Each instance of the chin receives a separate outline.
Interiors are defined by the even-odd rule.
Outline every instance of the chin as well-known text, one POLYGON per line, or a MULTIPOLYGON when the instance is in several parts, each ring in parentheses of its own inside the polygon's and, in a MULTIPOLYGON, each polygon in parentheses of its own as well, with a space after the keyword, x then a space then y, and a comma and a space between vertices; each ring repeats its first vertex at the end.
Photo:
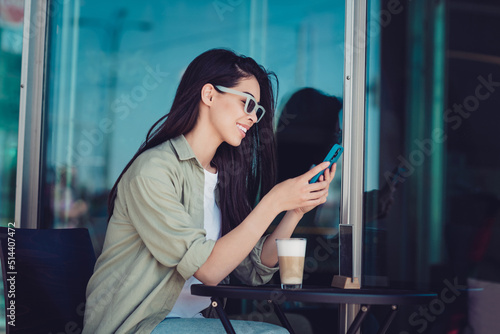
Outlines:
POLYGON ((226 143, 230 145, 230 146, 237 147, 241 145, 242 141, 242 139, 236 138, 231 140, 226 140, 226 143))
POLYGON ((231 143, 228 144, 234 147, 239 147, 241 144, 241 140, 239 141, 235 141, 231 143))

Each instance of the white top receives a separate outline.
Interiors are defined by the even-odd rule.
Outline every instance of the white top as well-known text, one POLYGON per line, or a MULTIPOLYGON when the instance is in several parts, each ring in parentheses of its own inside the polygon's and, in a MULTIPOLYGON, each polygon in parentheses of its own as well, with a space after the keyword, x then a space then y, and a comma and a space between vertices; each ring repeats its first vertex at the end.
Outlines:
MULTIPOLYGON (((216 240, 220 238, 221 230, 221 215, 220 210, 216 204, 214 193, 215 187, 217 183, 218 173, 214 174, 204 170, 205 174, 204 197, 204 227, 206 231, 206 239, 216 240)), ((204 297, 191 295, 190 288, 192 284, 200 284, 202 283, 193 276, 186 281, 178 298, 172 310, 167 316, 167 318, 177 317, 184 318, 203 317, 200 313, 203 309, 207 308, 210 304, 210 297, 204 297)))

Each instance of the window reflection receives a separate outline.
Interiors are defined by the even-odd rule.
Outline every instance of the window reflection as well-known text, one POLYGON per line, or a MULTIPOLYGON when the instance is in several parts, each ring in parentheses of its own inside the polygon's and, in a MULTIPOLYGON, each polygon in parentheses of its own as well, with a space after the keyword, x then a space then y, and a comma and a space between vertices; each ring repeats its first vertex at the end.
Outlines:
MULTIPOLYGON (((44 131, 42 177, 42 209, 40 225, 45 228, 87 227, 92 237, 96 254, 100 254, 107 223, 107 195, 119 174, 143 141, 151 124, 168 112, 179 80, 190 59, 211 48, 226 47, 251 57, 276 73, 279 79, 279 103, 276 118, 277 123, 285 103, 292 94, 305 87, 312 87, 333 96, 342 97, 344 21, 344 1, 317 0, 309 1, 233 1, 221 6, 221 2, 185 1, 142 1, 108 2, 88 1, 54 2, 56 9, 49 22, 49 43, 44 131)), ((340 166, 328 201, 312 221, 301 224, 304 233, 324 251, 329 252, 331 261, 318 261, 312 252, 310 258, 317 261, 308 272, 310 276, 326 274, 329 282, 337 269, 338 257, 333 254, 335 248, 329 239, 335 234, 339 218, 340 166)), ((324 121, 326 137, 332 131, 330 140, 339 141, 339 107, 335 106, 331 119, 324 121)), ((321 161, 322 155, 306 157, 307 151, 295 152, 295 159, 309 165, 321 161)), ((313 130, 301 140, 308 143, 315 135, 313 130)), ((288 131, 288 124, 276 124, 281 130, 288 131)))
POLYGON ((24 1, 20 0, 14 1, 9 1, 1 0, 0 5, 0 123, 0 226, 7 226, 8 223, 14 221, 14 207, 17 152, 18 122, 19 120, 19 108, 22 46, 23 32, 24 1))
POLYGON ((404 331, 475 332, 494 332, 497 320, 492 318, 487 308, 499 297, 500 268, 498 255, 499 225, 499 155, 490 152, 499 152, 497 124, 499 120, 497 87, 491 82, 500 82, 498 63, 499 47, 486 40, 487 32, 498 30, 498 4, 491 1, 441 1, 401 2, 395 7, 396 2, 372 0, 370 4, 369 27, 377 31, 368 38, 368 62, 366 126, 367 150, 376 150, 376 154, 367 153, 365 167, 365 190, 380 188, 390 182, 399 167, 401 180, 394 193, 394 202, 387 216, 372 220, 367 216, 371 201, 365 201, 363 278, 365 284, 396 287, 432 289, 439 293, 457 287, 446 303, 441 299, 434 303, 444 306, 439 310, 430 305, 427 319, 417 312, 410 322, 414 309, 401 310, 396 326, 404 331), (483 288, 483 294, 468 293, 457 288, 483 288))
MULTIPOLYGON (((16 179, 18 136, 19 109, 21 72, 21 61, 23 34, 24 0, 0 0, 0 226, 5 226, 14 222, 16 179)), ((0 332, 5 329, 4 286, 0 283, 0 332)), ((2 274, 0 270, 0 279, 2 274)))
MULTIPOLYGON (((208 49, 215 47, 226 47, 251 56, 275 72, 279 79, 280 104, 277 117, 288 97, 298 89, 309 86, 336 96, 342 97, 343 46, 344 30, 344 1, 315 0, 311 2, 272 1, 236 2, 221 7, 219 2, 190 1, 105 3, 96 1, 53 3, 59 7, 49 21, 49 44, 48 79, 44 148, 41 227, 58 228, 82 226, 89 228, 98 255, 101 248, 106 227, 107 194, 120 172, 144 139, 150 124, 168 112, 179 79, 189 59, 208 49)), ((331 200, 317 216, 317 224, 304 224, 310 227, 324 227, 328 229, 310 231, 318 235, 334 233, 338 218, 340 187, 340 177, 336 177, 331 200)), ((338 128, 338 115, 331 125, 338 128)), ((298 155, 297 160, 310 160, 298 155)), ((311 160, 308 164, 319 163, 311 160)))

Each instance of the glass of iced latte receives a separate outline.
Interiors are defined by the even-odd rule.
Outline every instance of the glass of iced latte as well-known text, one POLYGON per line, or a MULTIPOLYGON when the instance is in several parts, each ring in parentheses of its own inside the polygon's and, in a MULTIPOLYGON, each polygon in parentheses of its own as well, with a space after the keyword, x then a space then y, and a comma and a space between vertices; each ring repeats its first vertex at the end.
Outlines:
POLYGON ((302 287, 303 274, 304 268, 304 262, 306 247, 306 238, 289 238, 287 239, 276 239, 278 255, 281 284, 281 289, 298 289, 302 287))

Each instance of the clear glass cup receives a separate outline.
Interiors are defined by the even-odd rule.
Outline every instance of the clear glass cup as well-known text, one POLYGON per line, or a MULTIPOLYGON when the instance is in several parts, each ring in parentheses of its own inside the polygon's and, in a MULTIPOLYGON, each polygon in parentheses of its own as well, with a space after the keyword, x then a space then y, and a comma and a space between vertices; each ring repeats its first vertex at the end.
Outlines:
POLYGON ((281 289, 298 289, 302 288, 302 284, 303 276, 306 245, 307 240, 304 238, 290 238, 286 239, 276 239, 278 254, 281 285, 281 289))

